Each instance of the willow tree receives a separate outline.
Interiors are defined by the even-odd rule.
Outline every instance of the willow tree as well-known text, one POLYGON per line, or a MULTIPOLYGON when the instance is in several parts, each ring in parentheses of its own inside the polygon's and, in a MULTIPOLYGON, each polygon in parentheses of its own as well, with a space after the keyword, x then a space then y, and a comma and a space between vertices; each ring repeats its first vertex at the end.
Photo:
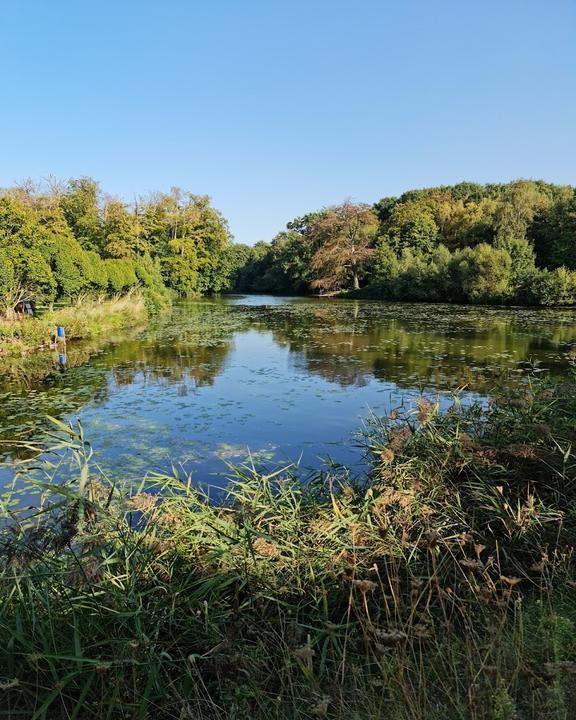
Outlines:
POLYGON ((367 262, 374 252, 374 245, 378 229, 378 218, 369 205, 346 202, 340 205, 324 209, 310 226, 309 235, 316 249, 311 261, 312 277, 311 287, 327 290, 347 288, 359 289, 362 276, 367 262))

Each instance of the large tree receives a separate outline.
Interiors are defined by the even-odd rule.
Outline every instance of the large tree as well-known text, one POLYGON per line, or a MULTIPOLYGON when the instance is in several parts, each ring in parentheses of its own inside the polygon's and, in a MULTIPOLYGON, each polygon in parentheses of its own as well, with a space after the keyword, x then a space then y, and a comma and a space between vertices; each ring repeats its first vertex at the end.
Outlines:
POLYGON ((370 206, 363 204, 355 204, 348 201, 340 205, 327 208, 311 223, 309 232, 312 242, 317 248, 311 260, 312 280, 311 286, 327 290, 346 288, 359 289, 362 276, 368 259, 374 254, 374 246, 378 228, 378 218, 370 206))
POLYGON ((102 243, 102 225, 100 213, 100 190, 97 182, 87 177, 69 180, 63 194, 59 197, 61 207, 67 222, 74 235, 83 248, 90 250, 100 250, 102 243))
POLYGON ((404 249, 408 248, 418 253, 431 252, 437 242, 438 228, 431 211, 427 205, 418 201, 409 202, 395 205, 391 212, 387 225, 387 236, 392 247, 399 253, 404 249))
POLYGON ((519 180, 507 186, 503 192, 502 199, 497 209, 494 222, 496 233, 496 239, 501 242, 511 238, 522 239, 526 237, 527 231, 537 211, 542 210, 550 205, 550 201, 547 195, 543 194, 537 183, 530 181, 519 180))
POLYGON ((119 258, 134 257, 141 252, 140 241, 140 232, 136 215, 128 210, 124 203, 119 200, 111 198, 105 202, 103 216, 103 237, 105 255, 112 258, 119 258))

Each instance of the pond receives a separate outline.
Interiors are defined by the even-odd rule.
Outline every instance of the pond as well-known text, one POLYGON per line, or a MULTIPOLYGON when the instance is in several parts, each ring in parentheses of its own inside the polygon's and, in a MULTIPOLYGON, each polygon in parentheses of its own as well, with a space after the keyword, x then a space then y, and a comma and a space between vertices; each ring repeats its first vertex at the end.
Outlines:
MULTIPOLYGON (((68 421, 80 420, 102 468, 113 478, 132 481, 152 470, 168 472, 173 465, 191 473, 197 483, 220 485, 227 463, 253 462, 273 467, 293 462, 305 469, 319 467, 327 460, 359 469, 363 456, 356 435, 370 414, 384 415, 424 393, 438 398, 443 409, 451 404, 456 393, 465 401, 485 398, 495 375, 504 368, 515 370, 521 362, 535 362, 555 373, 564 373, 576 345, 576 313, 569 311, 481 308, 339 300, 327 298, 281 298, 262 296, 233 296, 178 303, 170 314, 97 347, 84 344, 69 347, 69 368, 61 372, 48 352, 4 368, 0 388, 0 429, 4 455, 9 462, 27 453, 12 441, 38 440, 49 426, 47 414, 68 421)), ((5 483, 10 470, 1 471, 5 483)))

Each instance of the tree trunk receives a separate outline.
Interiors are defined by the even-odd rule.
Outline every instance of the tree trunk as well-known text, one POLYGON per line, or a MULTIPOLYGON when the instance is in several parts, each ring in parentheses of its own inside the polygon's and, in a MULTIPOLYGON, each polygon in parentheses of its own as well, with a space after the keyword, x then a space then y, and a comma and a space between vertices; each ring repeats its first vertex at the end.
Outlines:
POLYGON ((354 271, 353 274, 353 289, 356 290, 360 289, 358 274, 354 271))

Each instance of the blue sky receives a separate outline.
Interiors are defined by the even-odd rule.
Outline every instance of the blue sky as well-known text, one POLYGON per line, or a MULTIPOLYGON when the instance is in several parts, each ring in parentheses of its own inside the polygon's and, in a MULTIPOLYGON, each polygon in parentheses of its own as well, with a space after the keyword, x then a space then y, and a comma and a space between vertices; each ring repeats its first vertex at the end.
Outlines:
POLYGON ((0 3, 0 186, 25 178, 93 176, 109 192, 125 198, 174 185, 210 196, 227 218, 238 242, 270 239, 291 217, 349 198, 369 202, 413 188, 464 180, 501 181, 528 176, 561 183, 576 183, 576 0, 394 0, 315 0, 135 1, 5 0, 0 3))

